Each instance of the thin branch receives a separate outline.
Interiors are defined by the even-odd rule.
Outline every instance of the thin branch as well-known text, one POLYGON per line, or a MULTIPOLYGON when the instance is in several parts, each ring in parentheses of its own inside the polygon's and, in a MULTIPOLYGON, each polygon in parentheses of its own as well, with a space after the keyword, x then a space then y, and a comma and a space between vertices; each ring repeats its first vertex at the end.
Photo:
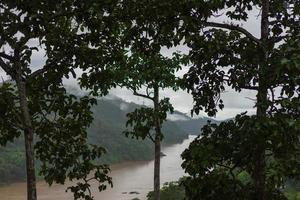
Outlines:
POLYGON ((58 69, 61 66, 59 65, 55 65, 55 63, 59 62, 60 58, 59 60, 58 58, 54 60, 50 63, 43 66, 43 68, 37 70, 31 73, 28 77, 28 79, 32 79, 50 70, 58 69))
POLYGON ((288 38, 288 36, 279 36, 271 39, 273 40, 272 41, 275 43, 281 42, 283 40, 288 38))
POLYGON ((0 57, 1 57, 8 60, 12 61, 15 59, 13 57, 2 52, 0 52, 0 57))
POLYGON ((154 93, 151 91, 149 93, 149 86, 148 88, 147 86, 146 91, 147 96, 149 96, 154 93))
POLYGON ((51 66, 50 65, 46 65, 41 69, 39 69, 35 71, 28 76, 28 79, 32 79, 46 72, 50 69, 51 69, 51 66))
POLYGON ((46 64, 41 68, 33 72, 29 75, 28 76, 28 80, 33 79, 40 75, 41 75, 46 72, 50 70, 54 70, 59 68, 61 66, 56 63, 59 63, 60 61, 63 57, 63 56, 61 57, 57 57, 51 61, 52 62, 46 64))
POLYGON ((153 137, 152 138, 151 134, 148 134, 148 138, 154 143, 155 143, 155 141, 153 137))
POLYGON ((215 18, 220 17, 225 14, 224 13, 224 12, 220 14, 213 14, 213 15, 215 18))
MULTIPOLYGON (((272 112, 277 111, 278 111, 278 110, 274 103, 271 104, 271 110, 270 108, 269 114, 272 115, 272 112)), ((272 102, 276 102, 274 90, 273 89, 275 88, 269 88, 269 89, 271 93, 272 102)))
POLYGON ((244 89, 253 90, 258 90, 258 87, 256 86, 243 86, 240 88, 244 89))
POLYGON ((214 22, 206 22, 204 23, 206 26, 222 28, 230 30, 237 31, 243 34, 250 39, 259 45, 261 44, 261 43, 260 39, 257 38, 248 31, 245 29, 237 25, 229 24, 225 24, 214 22))
POLYGON ((248 97, 244 97, 247 99, 252 100, 250 101, 255 101, 256 102, 258 100, 248 97))
POLYGON ((155 99, 147 95, 136 92, 136 90, 134 90, 133 93, 134 95, 139 96, 145 98, 146 98, 153 101, 155 99))
POLYGON ((154 98, 148 95, 142 94, 137 92, 136 89, 136 88, 130 86, 126 86, 133 91, 133 95, 139 96, 145 98, 150 99, 148 100, 154 101, 154 98))
POLYGON ((19 114, 17 112, 16 113, 14 109, 12 109, 12 112, 15 117, 17 121, 16 123, 20 126, 18 127, 24 127, 22 123, 22 120, 19 114))
MULTIPOLYGON (((42 128, 40 127, 42 126, 44 121, 47 120, 45 121, 51 122, 47 117, 47 116, 45 115, 50 114, 53 107, 54 106, 57 99, 56 97, 50 104, 47 111, 46 110, 46 114, 42 111, 42 110, 41 108, 41 113, 43 118, 42 119, 39 123, 39 125, 36 129, 42 128)), ((56 119, 56 114, 55 112, 55 116, 53 120, 54 122, 56 119)))
POLYGON ((6 64, 2 59, 1 57, 0 60, 0 66, 7 74, 13 78, 14 78, 16 74, 15 74, 11 68, 10 69, 9 65, 6 64))
POLYGON ((94 176, 92 179, 88 179, 88 181, 85 177, 84 180, 86 185, 88 185, 87 189, 90 197, 92 198, 92 194, 89 186, 90 186, 88 182, 94 179, 94 176))
POLYGON ((155 99, 153 97, 143 94, 136 92, 138 91, 133 91, 133 93, 134 95, 139 96, 145 98, 146 98, 153 101, 155 99))
POLYGON ((14 127, 22 130, 24 129, 24 125, 23 127, 20 123, 16 122, 13 122, 8 119, 6 119, 9 124, 14 127))

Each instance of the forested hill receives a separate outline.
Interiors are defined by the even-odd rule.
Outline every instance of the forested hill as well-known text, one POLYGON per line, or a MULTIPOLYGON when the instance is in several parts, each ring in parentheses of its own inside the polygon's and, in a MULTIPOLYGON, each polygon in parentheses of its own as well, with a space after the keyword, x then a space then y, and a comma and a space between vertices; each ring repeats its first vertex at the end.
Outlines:
MULTIPOLYGON (((94 118, 94 122, 88 130, 89 142, 95 144, 103 146, 107 149, 107 153, 103 158, 102 162, 111 163, 133 160, 143 160, 152 159, 153 151, 153 146, 152 142, 148 140, 144 141, 128 138, 126 138, 123 132, 125 130, 126 114, 131 111, 140 106, 133 103, 128 103, 118 98, 98 100, 98 104, 93 108, 94 118)), ((10 182, 25 180, 25 169, 24 150, 22 138, 20 140, 12 144, 9 144, 6 148, 0 147, 0 183, 4 184, 10 182)), ((191 119, 184 114, 176 111, 174 115, 176 121, 167 121, 163 127, 163 132, 165 136, 164 141, 164 145, 169 144, 181 143, 190 134, 195 134, 199 133, 200 126, 207 122, 207 118, 195 119, 191 119)))
MULTIPOLYGON (((148 140, 145 141, 127 138, 122 133, 125 129, 126 119, 127 121, 126 114, 141 106, 134 103, 129 103, 117 98, 112 98, 114 99, 99 100, 97 106, 93 108, 94 116, 94 122, 89 130, 90 142, 104 146, 108 150, 108 154, 106 155, 104 160, 108 162, 117 162, 125 160, 140 160, 151 159, 152 157, 153 144, 148 140)), ((172 120, 169 120, 163 124, 163 130, 164 136, 163 145, 179 143, 188 137, 189 134, 199 134, 201 127, 210 119, 206 118, 192 119, 183 113, 176 111, 174 115, 167 117, 172 120)))
MULTIPOLYGON (((110 162, 117 162, 125 160, 140 160, 151 159, 152 152, 153 148, 153 143, 149 140, 144 141, 128 138, 127 139, 123 133, 125 129, 126 119, 127 121, 126 114, 131 111, 140 106, 133 103, 129 103, 117 98, 115 99, 103 100, 99 100, 97 106, 93 108, 94 116, 94 121, 90 129, 88 130, 90 142, 104 146, 109 151, 105 157, 105 161, 110 162)), ((182 141, 188 137, 188 133, 181 129, 175 122, 169 121, 164 124, 163 128, 163 132, 165 136, 164 143, 171 144, 178 143, 182 141)))
MULTIPOLYGON (((212 123, 218 123, 220 122, 213 119, 205 117, 201 117, 203 118, 190 118, 187 120, 179 120, 175 121, 176 125, 180 127, 183 130, 188 133, 192 135, 199 135, 202 127, 207 124, 207 121, 209 121, 212 123)), ((176 114, 183 115, 183 113, 177 112, 173 113, 176 114)))

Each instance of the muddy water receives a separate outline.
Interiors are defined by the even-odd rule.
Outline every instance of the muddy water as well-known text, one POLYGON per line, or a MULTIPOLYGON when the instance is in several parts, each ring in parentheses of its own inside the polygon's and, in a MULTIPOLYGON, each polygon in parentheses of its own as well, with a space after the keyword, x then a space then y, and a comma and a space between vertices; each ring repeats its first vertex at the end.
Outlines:
MULTIPOLYGON (((95 200, 130 200, 134 198, 138 198, 142 200, 145 200, 147 193, 153 188, 153 161, 140 161, 138 162, 130 162, 114 165, 111 167, 112 171, 110 175, 113 179, 114 187, 101 192, 97 192, 97 186, 94 184, 93 193, 95 200), (133 192, 135 194, 129 194, 133 192)), ((191 136, 182 143, 163 148, 163 153, 167 155, 161 159, 161 183, 177 180, 185 174, 180 165, 182 162, 180 155, 183 150, 188 147, 189 143, 195 138, 191 136)), ((57 185, 52 185, 50 188, 45 182, 39 182, 37 186, 38 198, 40 200, 73 200, 71 192, 66 193, 65 190, 67 186, 57 185)), ((17 183, 4 187, 0 187, 0 200, 26 200, 26 183, 17 183)), ((69 186, 71 183, 67 183, 69 186)))

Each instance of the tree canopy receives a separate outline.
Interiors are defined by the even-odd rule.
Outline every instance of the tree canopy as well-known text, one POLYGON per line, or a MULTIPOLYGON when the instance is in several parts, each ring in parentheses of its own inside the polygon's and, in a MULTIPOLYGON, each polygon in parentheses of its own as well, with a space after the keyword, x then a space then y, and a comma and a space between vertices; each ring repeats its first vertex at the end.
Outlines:
POLYGON ((284 0, 218 0, 210 1, 202 0, 104 1, 94 0, 90 1, 70 0, 57 1, 42 0, 20 1, 2 0, 0 4, 0 66, 10 77, 12 81, 3 83, 0 87, 0 144, 5 145, 24 134, 26 148, 29 200, 36 200, 34 156, 42 162, 41 173, 49 184, 55 182, 63 184, 67 178, 71 180, 82 179, 84 180, 69 189, 74 192, 74 198, 91 199, 89 180, 95 179, 100 183, 99 190, 105 189, 105 183, 111 184, 107 166, 95 164, 94 160, 100 157, 104 152, 103 148, 87 144, 86 137, 86 129, 92 121, 91 106, 95 103, 94 99, 87 97, 78 98, 67 93, 62 84, 62 79, 71 76, 76 77, 75 69, 79 68, 84 72, 79 79, 81 87, 91 90, 91 95, 106 95, 111 88, 120 86, 132 90, 133 94, 153 101, 153 108, 142 107, 129 114, 127 125, 133 127, 124 134, 143 139, 147 137, 155 141, 160 154, 160 141, 163 137, 159 127, 166 120, 167 112, 172 112, 173 108, 168 99, 159 99, 159 88, 187 88, 193 97, 194 103, 192 113, 199 114, 201 110, 213 117, 225 106, 221 94, 229 89, 239 92, 249 90, 256 92, 255 104, 256 114, 252 116, 242 113, 233 119, 218 124, 208 123, 202 130, 202 135, 198 137, 182 155, 184 162, 182 166, 190 176, 183 181, 188 199, 255 199, 259 200, 274 199, 285 199, 282 189, 289 178, 299 180, 300 160, 299 156, 300 120, 300 1, 284 0), (244 26, 254 11, 259 13, 257 26, 258 34, 253 33, 244 26), (169 57, 162 55, 162 49, 183 46, 189 50, 187 56, 176 53, 169 57), (33 66, 32 56, 36 51, 44 52, 44 62, 39 66, 33 66), (175 74, 182 64, 188 65, 189 70, 181 80, 175 74), (223 16, 228 22, 218 22, 218 16, 223 16), (95 173, 93 178, 86 177, 90 172, 95 173), (151 134, 155 130, 155 139, 151 134), (146 93, 140 93, 144 88, 146 93))
POLYGON ((193 142, 189 148, 182 155, 184 159, 183 167, 192 176, 185 181, 188 198, 193 199, 200 197, 206 199, 217 199, 221 197, 229 199, 283 199, 282 190, 287 179, 292 177, 298 179, 299 157, 299 85, 300 81, 299 54, 299 3, 292 1, 266 1, 204 1, 195 6, 190 12, 189 21, 183 23, 183 27, 197 27, 192 30, 186 31, 186 43, 191 50, 187 58, 191 63, 191 68, 185 76, 189 88, 192 93, 195 103, 194 110, 197 115, 201 109, 212 116, 224 107, 221 93, 230 88, 238 92, 245 90, 252 90, 257 91, 255 106, 258 112, 253 116, 248 116, 244 113, 231 120, 224 122, 219 125, 209 124, 202 129, 202 136, 193 142), (250 10, 260 10, 260 24, 258 24, 261 36, 257 37, 239 23, 248 22, 250 10), (224 15, 232 22, 226 23, 213 22, 212 17, 219 13, 224 15), (251 181, 243 183, 239 179, 239 174, 247 172, 251 181), (205 16, 201 11, 205 8, 211 11, 205 16))
POLYGON ((84 180, 71 188, 75 199, 92 199, 89 181, 95 179, 99 184, 99 190, 106 189, 106 183, 111 184, 111 180, 107 175, 109 171, 108 166, 96 164, 95 160, 105 152, 103 148, 87 144, 86 130, 93 118, 90 109, 96 100, 86 97, 78 98, 67 93, 62 83, 62 78, 76 77, 75 69, 80 68, 84 70, 92 66, 105 64, 115 41, 113 20, 110 14, 115 2, 99 1, 41 1, 5 1, 0 2, 0 66, 12 80, 2 83, 1 88, 0 140, 2 145, 6 145, 8 141, 12 142, 17 137, 24 133, 26 150, 27 166, 28 199, 32 200, 36 199, 35 157, 42 163, 40 173, 50 185, 54 182, 63 184, 67 180, 84 180), (32 59, 35 52, 41 52, 44 57, 41 63, 35 63, 32 59), (94 177, 87 177, 93 171, 94 177))

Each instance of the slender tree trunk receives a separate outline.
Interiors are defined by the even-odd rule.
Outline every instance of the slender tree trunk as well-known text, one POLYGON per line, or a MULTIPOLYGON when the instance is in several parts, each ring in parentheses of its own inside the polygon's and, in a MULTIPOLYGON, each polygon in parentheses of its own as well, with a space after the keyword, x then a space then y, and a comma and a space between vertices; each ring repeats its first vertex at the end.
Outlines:
POLYGON ((34 160, 34 149, 33 145, 34 134, 32 126, 31 117, 29 111, 28 103, 26 95, 26 84, 24 80, 22 80, 21 72, 21 68, 19 68, 17 74, 16 81, 18 90, 20 105, 23 120, 24 132, 25 145, 26 157, 26 161, 27 183, 27 200, 37 200, 36 187, 35 165, 34 160))
MULTIPOLYGON (((269 0, 262 0, 262 9, 261 28, 261 32, 262 52, 261 56, 262 60, 259 70, 259 85, 257 97, 257 114, 258 118, 265 117, 268 107, 266 104, 267 102, 267 95, 268 91, 266 77, 266 69, 268 66, 268 58, 269 54, 267 45, 269 36, 269 21, 268 17, 269 13, 269 0)), ((265 148, 263 144, 257 144, 255 152, 256 154, 254 174, 255 189, 256 195, 256 200, 266 200, 265 181, 266 181, 265 170, 266 165, 265 156, 265 148)))
POLYGON ((156 116, 155 119, 155 153, 154 172, 154 199, 156 200, 160 200, 160 162, 161 144, 161 126, 159 116, 158 118, 157 114, 159 110, 159 89, 157 85, 154 88, 154 111, 156 116))
MULTIPOLYGON (((256 145, 255 154, 255 159, 254 178, 255 186, 256 200, 266 200, 265 181, 266 181, 265 170, 266 165, 265 156, 265 147, 264 145, 260 143, 256 145)), ((267 107, 263 104, 266 103, 267 97, 267 89, 263 82, 264 81, 260 82, 261 86, 259 86, 259 88, 257 96, 257 114, 258 118, 267 116, 266 115, 267 107)))

